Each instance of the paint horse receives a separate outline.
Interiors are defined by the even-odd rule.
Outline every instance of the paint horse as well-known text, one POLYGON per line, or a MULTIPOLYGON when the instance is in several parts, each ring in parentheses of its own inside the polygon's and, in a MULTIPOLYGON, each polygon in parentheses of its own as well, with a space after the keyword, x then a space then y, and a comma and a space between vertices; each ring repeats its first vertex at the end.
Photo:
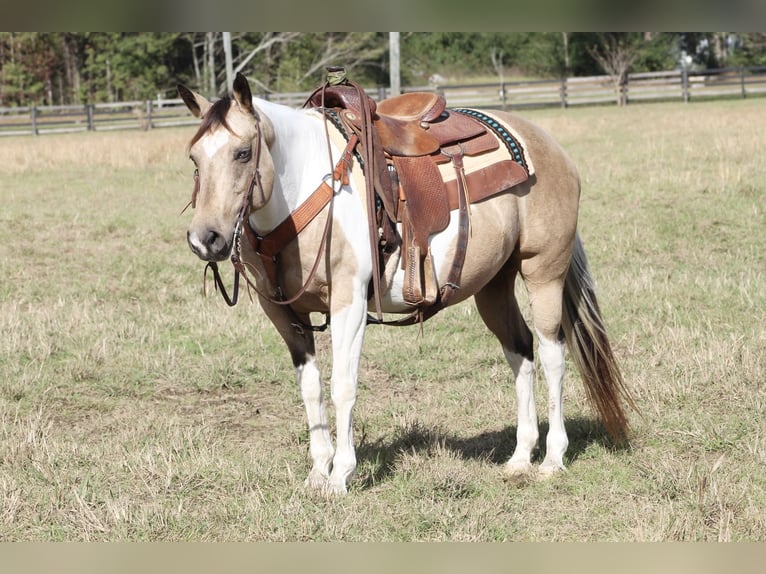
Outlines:
MULTIPOLYGON (((575 164, 544 130, 514 115, 488 110, 445 110, 428 119, 421 102, 358 102, 345 108, 329 87, 320 97, 340 107, 313 105, 298 110, 252 97, 247 79, 238 73, 231 95, 213 102, 179 84, 178 91, 190 111, 202 121, 188 148, 195 167, 194 214, 186 235, 191 250, 211 267, 220 284, 216 263, 231 257, 238 278, 245 274, 263 309, 289 348, 306 411, 312 463, 305 486, 330 494, 345 494, 356 465, 352 420, 365 327, 376 320, 369 312, 415 316, 415 323, 429 316, 428 308, 453 305, 473 296, 481 318, 498 340, 514 375, 518 410, 516 446, 505 467, 509 474, 549 476, 565 469, 564 456, 568 443, 561 406, 566 344, 581 374, 588 397, 613 440, 625 440, 629 430, 625 406, 632 404, 607 338, 577 224, 580 183, 575 164), (375 253, 384 235, 378 192, 368 181, 386 176, 395 183, 397 157, 412 153, 413 137, 451 116, 472 116, 473 130, 495 140, 494 151, 513 161, 507 139, 518 143, 526 163, 524 177, 512 179, 486 197, 473 199, 489 181, 479 175, 492 161, 465 155, 458 166, 448 146, 439 147, 446 136, 436 136, 438 147, 426 154, 444 180, 434 188, 458 191, 442 225, 426 229, 425 254, 412 246, 424 236, 420 220, 397 218, 387 254, 375 253), (536 469, 531 460, 539 435, 533 388, 535 369, 532 332, 523 317, 513 291, 519 274, 528 293, 539 358, 547 383, 549 424, 544 459, 536 469), (324 313, 331 328, 332 349, 331 396, 336 418, 335 446, 330 432, 310 313, 324 313), (367 116, 368 126, 348 126, 342 115, 367 116), (413 297, 406 289, 408 282, 426 293, 436 285, 436 295, 413 297), (413 280, 404 268, 414 267, 422 281, 413 280), (370 136, 370 120, 380 128, 370 136)), ((417 203, 414 186, 431 186, 415 177, 408 190, 394 184, 394 201, 406 214, 408 198, 417 203)), ((443 200, 425 196, 427 208, 443 200)), ((470 142, 452 149, 470 149, 470 142)), ((429 101, 439 109, 438 96, 429 101)))

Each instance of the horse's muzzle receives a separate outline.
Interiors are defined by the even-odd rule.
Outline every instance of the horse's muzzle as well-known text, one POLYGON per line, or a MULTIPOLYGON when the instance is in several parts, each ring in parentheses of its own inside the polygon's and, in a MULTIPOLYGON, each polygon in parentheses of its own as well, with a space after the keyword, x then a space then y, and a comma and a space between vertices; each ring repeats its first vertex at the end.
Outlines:
POLYGON ((200 232, 194 231, 187 231, 187 241, 192 251, 201 259, 205 261, 223 261, 228 257, 231 251, 231 241, 226 238, 215 230, 208 229, 200 232))

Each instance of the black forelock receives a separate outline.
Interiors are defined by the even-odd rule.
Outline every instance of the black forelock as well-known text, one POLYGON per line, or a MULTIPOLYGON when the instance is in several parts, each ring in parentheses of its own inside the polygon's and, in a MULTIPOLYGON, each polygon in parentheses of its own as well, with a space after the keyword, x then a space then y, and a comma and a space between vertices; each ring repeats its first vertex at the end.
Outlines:
POLYGON ((227 96, 215 101, 206 113, 198 130, 190 142, 189 147, 193 146, 204 134, 220 125, 229 131, 232 131, 225 119, 230 109, 232 101, 231 97, 227 96))

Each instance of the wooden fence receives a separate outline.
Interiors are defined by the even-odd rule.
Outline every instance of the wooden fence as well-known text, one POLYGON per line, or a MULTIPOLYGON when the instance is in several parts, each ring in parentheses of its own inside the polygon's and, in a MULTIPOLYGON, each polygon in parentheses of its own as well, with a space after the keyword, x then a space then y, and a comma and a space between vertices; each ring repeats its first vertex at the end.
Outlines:
POLYGON ((0 108, 0 135, 32 135, 85 131, 104 131, 126 129, 149 129, 198 124, 199 120, 193 117, 180 99, 159 101, 141 101, 63 106, 47 106, 0 108))
MULTIPOLYGON (((500 83, 407 87, 403 91, 436 91, 444 95, 450 107, 479 107, 510 110, 528 108, 625 104, 660 101, 676 101, 691 102, 714 98, 766 96, 766 66, 757 67, 725 68, 695 72, 680 70, 661 72, 629 74, 621 85, 615 85, 610 76, 577 77, 554 80, 512 81, 500 83)), ((124 129, 151 129, 198 124, 180 99, 172 99, 68 106, 48 106, 0 108, 0 136, 44 134, 83 131, 102 131, 124 129)), ((309 92, 259 94, 272 101, 295 107, 302 105, 309 92)), ((388 96, 388 88, 381 87, 367 92, 379 101, 388 96)))
POLYGON ((761 67, 713 69, 702 72, 673 71, 629 74, 622 84, 616 85, 609 76, 576 77, 556 80, 538 80, 466 85, 449 85, 432 88, 444 94, 450 107, 478 107, 508 109, 551 107, 566 107, 584 105, 605 105, 663 101, 700 101, 706 99, 757 96, 766 96, 766 66, 761 67))

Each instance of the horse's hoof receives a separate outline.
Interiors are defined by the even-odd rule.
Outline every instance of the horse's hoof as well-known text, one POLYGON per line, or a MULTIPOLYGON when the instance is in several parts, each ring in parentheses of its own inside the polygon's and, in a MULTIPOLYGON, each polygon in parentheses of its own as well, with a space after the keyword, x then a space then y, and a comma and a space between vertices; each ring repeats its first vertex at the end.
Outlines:
POLYGON ((510 461, 505 464, 504 469, 505 474, 511 477, 525 477, 533 474, 534 468, 530 462, 526 461, 510 461))
POLYGON ((324 491, 327 485, 328 477, 324 475, 317 471, 312 470, 304 482, 304 486, 306 489, 320 492, 324 491))
POLYGON ((338 497, 345 496, 348 492, 345 482, 340 484, 329 481, 324 484, 323 492, 328 498, 333 497, 338 497))
POLYGON ((567 470, 563 464, 564 463, 558 463, 546 461, 542 462, 538 470, 538 475, 540 479, 548 479, 559 474, 567 472, 567 470))

